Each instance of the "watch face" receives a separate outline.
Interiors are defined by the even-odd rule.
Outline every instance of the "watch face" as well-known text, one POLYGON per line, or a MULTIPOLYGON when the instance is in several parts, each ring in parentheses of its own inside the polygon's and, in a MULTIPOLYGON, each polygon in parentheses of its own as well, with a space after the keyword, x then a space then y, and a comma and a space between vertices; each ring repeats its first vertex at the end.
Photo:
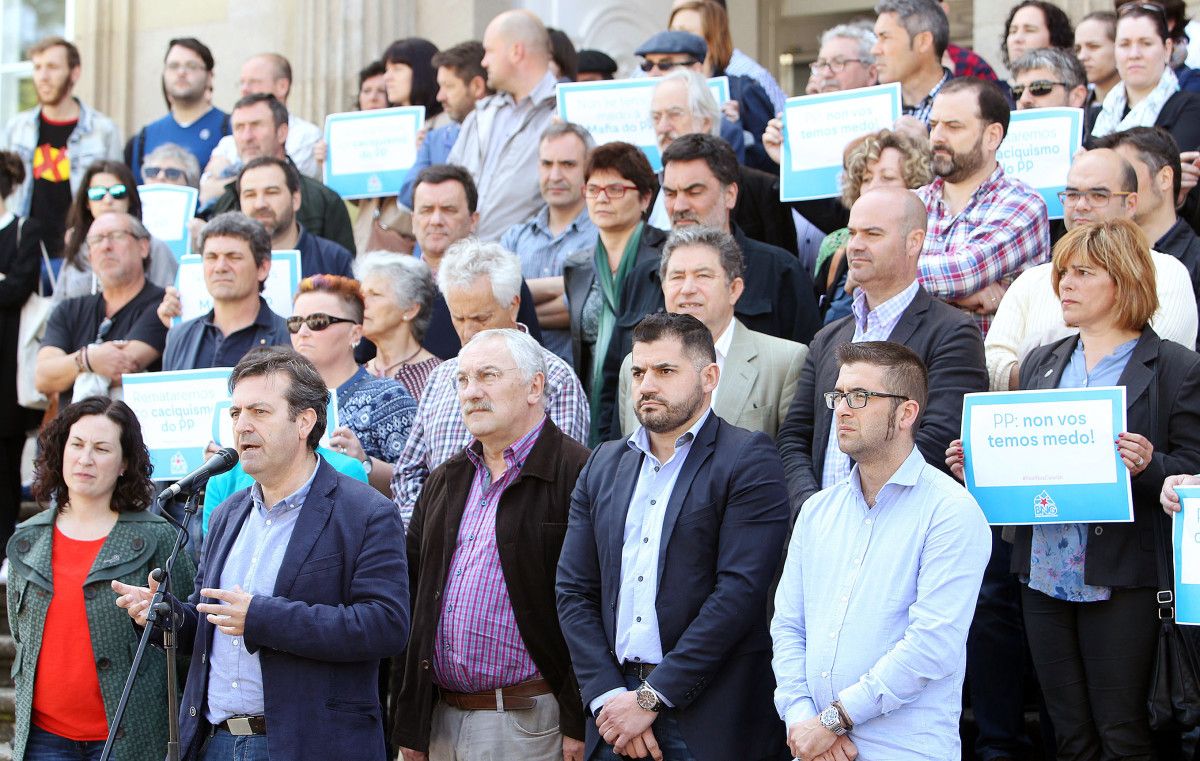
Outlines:
POLYGON ((652 690, 647 687, 643 686, 636 691, 636 699, 639 707, 645 710, 655 710, 659 702, 657 696, 652 690))

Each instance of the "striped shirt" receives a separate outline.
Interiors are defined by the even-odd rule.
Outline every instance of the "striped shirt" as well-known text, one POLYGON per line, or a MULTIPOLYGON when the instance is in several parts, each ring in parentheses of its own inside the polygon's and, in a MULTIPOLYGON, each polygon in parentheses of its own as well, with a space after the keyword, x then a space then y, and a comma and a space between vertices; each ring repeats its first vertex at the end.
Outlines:
MULTIPOLYGON (((391 485, 394 499, 407 526, 424 483, 430 472, 469 444, 472 438, 462 419, 455 377, 458 371, 458 358, 453 358, 442 363, 431 374, 417 410, 417 416, 395 468, 391 485)), ((565 434, 586 445, 588 438, 590 416, 587 398, 578 379, 569 365, 543 346, 542 352, 547 365, 547 375, 545 387, 545 406, 548 415, 565 434)))
MULTIPOLYGON (((855 321, 855 329, 851 343, 870 341, 887 341, 907 308, 911 305, 920 287, 915 279, 908 287, 872 310, 867 303, 866 293, 861 288, 856 291, 852 308, 855 321)), ((850 457, 841 451, 836 433, 837 415, 830 414, 830 429, 823 463, 821 485, 827 489, 849 476, 853 465, 850 457)))
POLYGON ((506 585, 496 540, 496 517, 498 504, 504 491, 516 480, 545 423, 545 416, 533 428, 502 452, 507 470, 494 482, 477 442, 466 448, 466 454, 476 468, 458 532, 456 548, 450 564, 436 638, 433 665, 435 683, 448 690, 468 693, 510 686, 539 677, 538 671, 520 635, 506 585))
POLYGON ((924 98, 911 106, 903 105, 901 113, 918 118, 928 129, 933 101, 943 87, 953 76, 952 72, 943 66, 943 76, 924 98))
MULTIPOLYGON (((918 277, 925 290, 935 297, 951 301, 971 296, 991 284, 1004 280, 1010 281, 1027 268, 1048 261, 1050 254, 1049 224, 1046 205, 1038 193, 1020 180, 1006 176, 1002 167, 997 165, 996 169, 975 191, 966 205, 959 213, 952 215, 943 198, 944 179, 940 177, 916 191, 926 205, 928 217, 926 241, 918 263, 918 277)), ((991 317, 972 313, 983 334, 987 333, 991 317)))

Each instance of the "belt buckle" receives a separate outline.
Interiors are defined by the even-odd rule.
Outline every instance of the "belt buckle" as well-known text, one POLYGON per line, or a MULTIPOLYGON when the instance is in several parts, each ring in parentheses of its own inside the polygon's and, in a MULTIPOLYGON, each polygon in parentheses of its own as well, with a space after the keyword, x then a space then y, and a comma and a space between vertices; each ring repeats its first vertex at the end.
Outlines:
POLYGON ((232 717, 226 720, 226 725, 232 735, 237 736, 249 736, 254 734, 250 724, 250 717, 243 716, 239 717, 232 717))

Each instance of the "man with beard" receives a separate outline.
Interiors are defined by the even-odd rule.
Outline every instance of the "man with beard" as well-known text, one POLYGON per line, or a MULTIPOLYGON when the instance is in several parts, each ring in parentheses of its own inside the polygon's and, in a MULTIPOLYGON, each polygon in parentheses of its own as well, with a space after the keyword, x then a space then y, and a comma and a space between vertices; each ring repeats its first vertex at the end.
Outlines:
POLYGON ((248 162, 238 175, 235 185, 242 211, 263 225, 271 237, 271 250, 299 250, 301 260, 301 277, 305 278, 318 274, 334 274, 352 278, 352 257, 349 251, 336 243, 311 233, 297 220, 297 212, 301 209, 302 198, 300 190, 301 176, 294 165, 279 158, 261 156, 248 162))
POLYGON ((163 72, 163 93, 170 109, 167 115, 145 126, 130 140, 125 149, 125 162, 132 170, 135 178, 141 178, 141 167, 144 157, 160 145, 170 143, 181 145, 192 153, 201 167, 207 165, 210 155, 222 136, 230 134, 229 115, 212 106, 210 100, 210 93, 213 83, 214 60, 210 49, 195 38, 176 38, 169 41, 163 72))
MULTIPOLYGON (((273 157, 296 167, 285 151, 288 132, 288 111, 272 94, 256 93, 241 98, 233 107, 232 121, 235 141, 241 160, 247 163, 258 157, 273 157)), ((312 178, 301 175, 299 183, 301 202, 295 213, 299 222, 312 233, 332 241, 348 251, 355 251, 353 232, 346 206, 338 194, 312 178)), ((214 215, 239 208, 239 198, 235 181, 230 181, 225 187, 224 193, 214 202, 208 215, 214 215)))
POLYGON ((634 329, 632 388, 639 428, 629 438, 604 443, 594 452, 577 481, 558 569, 558 613, 587 713, 585 758, 612 761, 620 755, 669 761, 712 761, 777 759, 785 752, 783 727, 773 713, 767 597, 787 532, 788 509, 780 460, 766 434, 739 429, 710 412, 711 396, 720 378, 711 332, 692 315, 662 313, 647 317, 634 329))
POLYGON ((8 208, 18 216, 37 221, 51 256, 57 256, 63 247, 66 215, 82 177, 90 165, 97 160, 121 160, 121 134, 110 119, 71 94, 81 74, 81 56, 75 45, 59 37, 49 37, 35 44, 28 52, 33 68, 33 82, 38 105, 13 117, 6 126, 0 148, 16 152, 25 164, 25 181, 14 191, 8 208))
POLYGON ((1009 103, 995 84, 970 77, 948 81, 935 98, 929 119, 934 181, 916 191, 926 205, 928 224, 925 248, 918 263, 921 286, 932 295, 955 304, 970 312, 984 335, 1006 287, 1023 269, 1048 260, 1050 252, 1049 229, 1046 205, 1038 193, 1023 182, 1007 176, 996 160, 996 153, 1007 132, 1010 115, 1009 103))

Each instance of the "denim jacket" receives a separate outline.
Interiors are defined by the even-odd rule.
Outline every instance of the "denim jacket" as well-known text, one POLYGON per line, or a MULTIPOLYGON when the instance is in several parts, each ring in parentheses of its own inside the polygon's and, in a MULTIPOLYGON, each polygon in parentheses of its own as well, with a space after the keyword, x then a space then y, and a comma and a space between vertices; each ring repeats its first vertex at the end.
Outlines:
MULTIPOLYGON (((72 170, 70 178, 72 194, 77 192, 84 173, 93 162, 105 159, 119 161, 123 160, 122 135, 112 120, 76 98, 80 110, 79 121, 67 140, 67 152, 72 170)), ((26 176, 20 187, 14 190, 10 210, 22 218, 29 215, 33 177, 31 172, 34 153, 38 145, 40 106, 18 114, 9 121, 4 131, 3 147, 17 153, 25 164, 26 176)))

